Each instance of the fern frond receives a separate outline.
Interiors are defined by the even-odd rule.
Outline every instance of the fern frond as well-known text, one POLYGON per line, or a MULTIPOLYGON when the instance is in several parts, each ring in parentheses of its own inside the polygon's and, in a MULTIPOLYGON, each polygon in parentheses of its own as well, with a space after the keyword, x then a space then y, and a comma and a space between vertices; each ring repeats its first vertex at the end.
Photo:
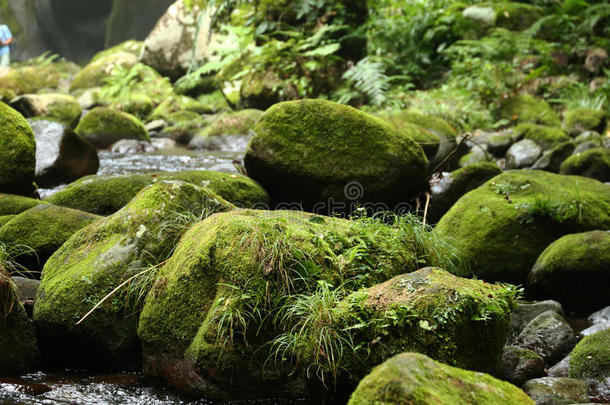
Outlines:
POLYGON ((343 74, 343 79, 353 82, 356 89, 365 95, 370 99, 371 104, 379 106, 385 102, 386 98, 386 92, 389 88, 389 79, 385 72, 385 67, 383 63, 373 61, 367 56, 343 74))

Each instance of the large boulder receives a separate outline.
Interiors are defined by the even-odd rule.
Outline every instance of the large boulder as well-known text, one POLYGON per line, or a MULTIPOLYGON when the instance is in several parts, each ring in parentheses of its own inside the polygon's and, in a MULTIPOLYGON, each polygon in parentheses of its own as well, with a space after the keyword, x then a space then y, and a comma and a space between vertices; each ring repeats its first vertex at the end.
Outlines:
POLYGON ((30 271, 40 271, 49 257, 77 231, 100 219, 98 216, 88 213, 68 208, 55 206, 48 204, 41 204, 19 214, 14 217, 0 228, 0 242, 10 245, 28 246, 29 250, 14 260, 30 271))
MULTIPOLYGON (((313 359, 315 348, 322 344, 310 326, 319 321, 325 330, 322 337, 336 339, 336 343, 347 341, 348 322, 356 319, 348 302, 339 309, 342 290, 333 291, 332 286, 344 286, 350 290, 380 282, 400 273, 416 270, 419 263, 456 265, 452 251, 432 233, 424 231, 417 239, 412 232, 421 230, 421 224, 402 220, 392 226, 375 221, 350 221, 293 211, 261 211, 242 210, 215 215, 194 226, 182 239, 148 296, 140 319, 139 332, 143 347, 145 375, 160 377, 176 388, 214 398, 248 398, 304 395, 304 386, 294 381, 308 374, 315 385, 317 375, 328 383, 345 367, 337 352, 322 354, 317 360, 313 359), (417 257, 411 252, 427 251, 434 242, 439 251, 417 257), (305 324, 299 336, 287 336, 305 324), (325 318, 324 311, 330 311, 330 318, 325 318), (282 344, 293 341, 293 346, 282 344)), ((447 295, 439 292, 429 309, 439 311, 438 328, 442 333, 451 324, 469 320, 472 311, 485 311, 478 297, 489 303, 488 321, 479 322, 486 327, 485 337, 474 340, 489 349, 492 362, 500 354, 508 319, 508 310, 501 299, 504 290, 465 280, 476 285, 473 290, 457 287, 466 299, 453 302, 450 311, 469 313, 440 325, 447 295), (483 297, 474 292, 478 287, 486 291, 483 297), (498 292, 498 299, 490 299, 486 295, 498 292)), ((429 332, 417 326, 425 313, 413 310, 414 321, 400 317, 401 338, 383 340, 395 350, 429 333, 433 341, 434 320, 428 317, 429 332)), ((453 356, 456 342, 451 340, 437 348, 447 357, 453 356)), ((362 342, 363 358, 366 347, 381 348, 386 346, 368 341, 354 340, 354 347, 362 342)), ((376 359, 366 360, 368 371, 376 359)), ((478 366, 493 367, 487 360, 478 366)), ((345 353, 345 357, 355 361, 356 357, 345 353)), ((450 340, 455 334, 441 335, 450 340)), ((481 330, 475 327, 470 331, 474 334, 481 330)), ((445 283, 436 290, 444 291, 445 283)))
POLYGON ((214 7, 207 7, 202 11, 198 5, 188 1, 178 0, 171 5, 157 23, 144 42, 144 46, 140 58, 140 62, 151 66, 164 75, 176 79, 182 76, 188 70, 193 55, 199 63, 208 57, 210 43, 214 40, 211 32, 214 7))
POLYGON ((77 100, 73 97, 65 94, 49 93, 43 94, 31 94, 20 96, 11 101, 11 106, 21 113, 25 118, 40 117, 44 117, 58 122, 70 128, 74 127, 78 121, 81 115, 81 108, 77 100))
POLYGON ((14 284, 0 263, 0 377, 18 376, 24 373, 35 371, 40 365, 40 356, 34 328, 18 298, 14 284))
POLYGON ((145 187, 161 180, 180 180, 210 189, 226 200, 241 208, 268 208, 270 203, 267 193, 258 184, 248 177, 236 174, 207 171, 160 172, 154 173, 117 176, 88 176, 73 183, 49 197, 47 201, 53 204, 81 210, 101 215, 109 215, 124 207, 137 193, 145 187))
POLYGON ((567 235, 554 242, 545 249, 539 257, 528 277, 526 288, 528 296, 536 298, 549 298, 560 301, 567 310, 587 313, 610 304, 610 297, 607 292, 610 284, 610 231, 592 231, 590 232, 567 235))
POLYGON ((505 172, 462 197, 438 223, 437 229, 455 238, 459 247, 474 260, 473 270, 475 275, 489 281, 506 281, 523 285, 537 258, 548 245, 563 235, 598 229, 610 229, 610 186, 591 179, 575 176, 566 176, 540 171, 522 170, 505 172))
POLYGON ((561 164, 560 171, 561 174, 566 174, 583 176, 593 178, 603 182, 610 182, 610 150, 606 148, 593 148, 580 153, 578 153, 568 158, 561 164))
POLYGON ((71 130, 56 122, 44 120, 30 120, 29 123, 33 131, 36 141, 36 164, 35 179, 37 184, 42 187, 51 187, 72 182, 84 176, 97 173, 99 166, 99 158, 95 147, 88 141, 71 130))
POLYGON ((97 87, 104 85, 104 80, 110 75, 119 67, 129 69, 138 63, 138 59, 134 54, 127 52, 117 52, 98 59, 86 66, 75 76, 70 88, 72 92, 81 89, 87 89, 97 87))
POLYGON ((133 115, 117 110, 103 107, 99 107, 94 109, 84 116, 76 128, 76 133, 86 139, 97 148, 103 149, 107 148, 116 142, 122 139, 133 139, 145 141, 150 141, 150 138, 142 122, 133 115))
POLYGON ((16 215, 33 207, 42 204, 48 204, 47 202, 31 198, 18 195, 6 194, 0 194, 0 216, 16 215))
POLYGON ((74 367, 113 369, 113 370, 138 369, 140 361, 140 350, 136 332, 138 318, 139 294, 146 294, 157 265, 169 257, 178 239, 191 223, 213 212, 231 209, 231 205, 210 191, 182 182, 159 182, 143 190, 122 210, 76 233, 53 255, 45 265, 34 309, 34 319, 43 355, 50 364, 74 367), (76 323, 115 288, 144 269, 149 269, 148 280, 135 278, 138 282, 107 300, 81 324, 76 323))
POLYGON ((352 395, 348 405, 368 405, 373 404, 398 405, 415 404, 420 405, 481 404, 496 405, 494 404, 529 405, 535 404, 525 393, 515 386, 486 374, 461 369, 437 362, 424 355, 415 353, 404 353, 391 358, 378 366, 362 380, 352 395))
POLYGON ((16 111, 0 101, 0 193, 10 193, 30 195, 34 189, 33 185, 35 169, 35 159, 36 147, 34 135, 25 118, 16 111))
POLYGON ((350 212, 357 203, 370 204, 373 210, 391 210, 410 199, 424 189, 427 173, 427 160, 422 149, 409 134, 400 131, 377 118, 361 112, 351 107, 323 100, 302 100, 277 104, 266 111, 255 128, 255 135, 252 139, 245 156, 245 164, 248 174, 266 188, 275 203, 300 204, 307 210, 350 212))

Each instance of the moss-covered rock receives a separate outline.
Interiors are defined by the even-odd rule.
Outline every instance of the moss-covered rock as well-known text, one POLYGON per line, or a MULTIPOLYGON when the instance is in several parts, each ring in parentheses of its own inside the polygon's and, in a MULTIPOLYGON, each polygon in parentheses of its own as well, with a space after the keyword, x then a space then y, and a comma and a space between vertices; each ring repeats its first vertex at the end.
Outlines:
POLYGON ((1 215, 0 218, 0 228, 5 224, 11 220, 11 219, 15 217, 15 215, 1 215))
POLYGON ((150 137, 141 121, 132 115, 118 110, 103 107, 99 107, 94 109, 84 116, 76 128, 76 133, 85 138, 97 148, 104 149, 116 142, 122 139, 134 139, 144 141, 150 141, 150 137))
POLYGON ((523 390, 538 404, 566 404, 585 403, 589 401, 589 390, 586 382, 576 379, 556 377, 544 377, 526 382, 523 386, 523 390))
POLYGON ((477 276, 486 280, 507 281, 517 284, 523 284, 536 259, 549 244, 563 235, 597 229, 610 229, 610 187, 594 180, 575 176, 564 176, 541 171, 522 170, 505 172, 462 197, 439 222, 437 229, 455 238, 459 247, 475 261, 474 272, 477 276))
POLYGON ((606 329, 585 337, 581 342, 579 342, 572 352, 569 367, 569 375, 573 378, 585 379, 602 380, 610 377, 610 329, 606 329))
POLYGON ((566 129, 572 136, 576 136, 586 131, 592 131, 603 132, 606 124, 606 115, 604 111, 585 108, 578 108, 574 109, 568 110, 564 113, 564 125, 566 129))
POLYGON ((551 149, 562 143, 570 141, 570 137, 561 129, 556 127, 551 127, 529 123, 522 123, 517 126, 514 131, 516 138, 520 139, 522 138, 532 140, 545 149, 551 149))
POLYGON ((62 86, 64 81, 68 81, 81 69, 76 65, 70 62, 44 63, 41 65, 39 61, 34 60, 24 62, 14 67, 5 75, 0 78, 0 94, 10 99, 15 96, 25 94, 33 94, 43 89, 57 89, 62 86), (13 97, 8 97, 9 93, 13 97))
POLYGON ((564 142, 555 147, 551 150, 543 152, 542 156, 538 159, 532 167, 532 169, 539 170, 545 170, 557 173, 559 172, 561 165, 566 159, 572 155, 576 148, 575 142, 564 142))
POLYGON ((265 112, 256 127, 244 160, 248 174, 263 185, 276 203, 300 203, 307 210, 317 207, 322 210, 350 211, 349 207, 342 209, 335 202, 346 205, 357 202, 383 204, 386 210, 390 209, 414 196, 423 189, 427 173, 427 160, 421 147, 414 142, 413 138, 392 127, 376 117, 371 116, 347 106, 321 100, 303 100, 277 104, 265 112), (355 195, 350 194, 350 185, 356 185, 355 195))
POLYGON ((535 404, 532 400, 520 389, 506 382, 498 380, 489 375, 461 369, 437 362, 424 355, 415 353, 404 353, 390 359, 378 366, 362 380, 352 395, 348 405, 370 405, 374 404, 395 405, 415 404, 420 405, 430 404, 449 405, 458 403, 475 405, 484 404, 492 405, 497 404, 535 404))
POLYGON ((610 181, 610 150, 603 148, 593 148, 572 156, 565 160, 560 167, 560 173, 564 174, 584 176, 593 178, 603 182, 607 182, 610 181))
POLYGON ((73 128, 80 118, 82 111, 78 101, 73 97, 65 94, 51 93, 43 94, 30 94, 21 96, 11 101, 11 106, 21 113, 25 118, 38 117, 45 117, 61 123, 69 128, 73 128))
POLYGON ((89 63, 93 63, 106 58, 112 55, 122 52, 133 54, 134 56, 138 57, 142 49, 143 45, 142 41, 131 40, 127 40, 95 54, 89 63))
POLYGON ((6 194, 0 194, 0 216, 11 215, 15 215, 41 204, 48 204, 47 202, 31 198, 18 195, 6 194))
POLYGON ((77 231, 100 219, 98 216, 81 211, 45 204, 40 204, 17 215, 10 221, 0 228, 0 242, 10 245, 19 245, 26 246, 32 250, 17 257, 15 261, 31 271, 40 271, 50 256, 77 231))
POLYGON ((500 109, 500 118, 508 120, 515 123, 522 123, 526 122, 555 127, 559 127, 561 124, 559 117, 545 101, 536 98, 528 94, 514 96, 504 101, 500 109))
POLYGON ((88 176, 73 183, 48 198, 48 202, 101 215, 108 215, 114 213, 124 206, 141 190, 145 187, 161 180, 180 180, 210 189, 226 200, 241 208, 264 208, 270 206, 269 198, 264 189, 253 180, 245 176, 235 174, 210 171, 183 171, 181 172, 161 172, 146 174, 115 176, 88 176))
POLYGON ((606 231, 593 231, 584 233, 566 235, 549 245, 539 257, 528 277, 527 284, 527 295, 538 298, 550 298, 561 302, 567 310, 583 313, 589 313, 610 304, 610 298, 607 293, 610 277, 610 233, 606 231))
POLYGON ((35 371, 40 365, 40 354, 34 328, 18 298, 14 284, 0 262, 0 377, 18 376, 24 373, 35 371))
POLYGON ((222 135, 239 135, 246 136, 251 135, 254 127, 262 115, 263 111, 252 109, 248 109, 221 115, 208 126, 196 134, 189 144, 189 149, 214 149, 214 145, 222 135))
MULTIPOLYGON (((286 347, 274 361, 273 352, 295 325, 309 315, 315 317, 326 309, 333 314, 320 320, 337 342, 345 342, 345 337, 336 334, 346 330, 350 308, 348 304, 341 310, 337 305, 344 294, 330 291, 328 286, 340 286, 349 278, 348 289, 371 285, 401 273, 415 270, 420 262, 433 263, 439 259, 452 262, 449 251, 443 246, 434 257, 414 254, 432 241, 420 242, 434 235, 424 232, 418 242, 413 231, 421 229, 421 224, 404 222, 392 226, 373 221, 350 221, 293 211, 261 211, 241 210, 212 216, 194 226, 182 239, 147 298, 140 320, 139 333, 143 346, 145 374, 165 379, 171 386, 210 397, 246 397, 303 395, 304 386, 294 382, 307 369, 320 371, 328 380, 333 378, 323 359, 313 360, 315 330, 296 338, 299 345, 286 347), (288 313, 292 309, 303 308, 304 312, 288 313), (303 350, 302 356, 293 352, 303 350)), ((481 308, 474 298, 467 307, 460 307, 465 310, 481 308)), ((502 330, 491 327, 494 322, 481 322, 488 326, 488 335, 502 330)), ((442 347, 451 351, 450 342, 442 347)), ((492 309, 490 318, 497 320, 492 309)))
POLYGON ((86 66, 75 76, 70 88, 72 92, 81 89, 87 89, 102 86, 104 83, 104 79, 112 73, 118 66, 128 69, 132 67, 138 63, 138 58, 133 53, 123 52, 115 52, 117 53, 112 53, 91 63, 86 66))
POLYGON ((43 355, 50 364, 77 367, 111 369, 115 370, 138 369, 140 360, 140 351, 136 331, 139 294, 146 294, 147 286, 145 281, 111 297, 83 322, 77 325, 78 321, 118 285, 147 268, 152 272, 156 268, 148 266, 160 264, 169 256, 181 235, 191 222, 214 212, 232 209, 231 205, 213 193, 184 182, 159 182, 143 190, 122 210, 76 233, 51 257, 45 266, 34 309, 34 319, 43 355))
POLYGON ((34 136, 32 131, 24 117, 16 111, 0 101, 0 192, 30 195, 34 189, 33 184, 35 169, 35 158, 36 146, 34 136))
POLYGON ((502 357, 502 370, 500 375, 502 379, 518 386, 520 386, 528 380, 535 378, 546 376, 545 365, 544 359, 535 352, 529 349, 507 345, 504 349, 502 357))
POLYGON ((409 121, 407 117, 424 117, 423 115, 412 113, 400 113, 402 114, 390 115, 382 115, 382 118, 402 132, 413 136, 413 140, 420 145, 429 160, 434 159, 439 151, 441 140, 440 135, 432 132, 423 127, 418 128, 417 124, 411 121, 409 121))

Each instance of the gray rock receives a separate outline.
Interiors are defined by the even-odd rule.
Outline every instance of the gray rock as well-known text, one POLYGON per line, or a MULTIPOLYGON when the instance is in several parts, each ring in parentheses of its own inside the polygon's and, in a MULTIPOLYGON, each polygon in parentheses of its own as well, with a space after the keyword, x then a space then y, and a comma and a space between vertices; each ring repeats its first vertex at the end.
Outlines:
POLYGON ((544 301, 531 302, 525 301, 519 301, 518 306, 511 314, 510 329, 508 341, 512 341, 515 337, 519 335, 524 328, 535 318, 546 311, 554 311, 563 316, 563 308, 559 302, 551 300, 546 300, 544 301))
POLYGON ((22 277, 15 276, 11 278, 16 287, 18 297, 20 302, 22 302, 30 300, 34 300, 37 292, 40 285, 40 280, 31 279, 22 277))
POLYGON ((478 163, 492 160, 493 156, 487 151, 487 145, 482 144, 480 145, 476 145, 471 148, 470 151, 460 158, 459 163, 459 167, 464 167, 478 163))
POLYGON ((588 317, 588 320, 591 325, 594 325, 600 323, 609 322, 610 320, 610 306, 608 306, 594 313, 588 317))
POLYGON ((564 319, 555 311, 546 311, 535 318, 527 325, 515 340, 514 345, 520 347, 532 350, 544 358, 546 364, 552 364, 556 361, 564 357, 573 348, 576 343, 576 337, 574 332, 564 319))
POLYGON ((574 151, 576 146, 570 142, 566 142, 556 147, 551 150, 543 152, 542 156, 540 157, 532 167, 532 169, 541 170, 545 170, 557 173, 559 170, 563 161, 569 157, 574 151))
POLYGON ((536 405, 553 405, 589 402, 589 388, 586 382, 580 380, 568 378, 547 377, 528 381, 523 386, 523 390, 535 401, 536 405))
POLYGON ((584 336, 588 336, 595 333, 606 329, 610 329, 610 321, 605 321, 607 322, 598 323, 591 326, 587 328, 580 332, 580 335, 584 336))
POLYGON ((145 153, 154 152, 156 149, 152 144, 148 142, 131 139, 124 139, 115 143, 110 147, 110 151, 114 153, 122 154, 145 153))
POLYGON ((531 350, 512 346, 505 346, 502 356, 502 367, 500 377, 504 380, 508 381, 515 385, 520 386, 528 380, 540 377, 546 376, 544 359, 531 350))
POLYGON ((548 377, 569 377, 569 367, 571 358, 570 354, 563 359, 548 370, 548 377))
POLYGON ((542 148, 533 141, 528 139, 524 139, 512 145, 507 152, 506 157, 506 165, 507 169, 517 169, 532 166, 542 154, 542 148))
POLYGON ((151 142, 152 146, 156 149, 172 149, 176 148, 177 144, 178 143, 174 140, 169 138, 151 138, 151 142))
POLYGON ((95 147, 88 141, 71 130, 56 122, 44 120, 28 120, 36 140, 36 161, 35 180, 39 186, 48 188, 72 182, 87 175, 96 174, 99 167, 99 159, 95 147))

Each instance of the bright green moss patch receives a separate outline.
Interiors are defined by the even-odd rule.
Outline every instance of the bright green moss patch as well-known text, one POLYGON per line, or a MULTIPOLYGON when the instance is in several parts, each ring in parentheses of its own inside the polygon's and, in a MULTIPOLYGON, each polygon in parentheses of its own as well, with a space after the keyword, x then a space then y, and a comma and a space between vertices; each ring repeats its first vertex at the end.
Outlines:
POLYGON ((408 136, 378 118, 361 112, 353 108, 324 100, 302 100, 276 104, 265 112, 255 129, 256 134, 251 141, 245 156, 245 165, 249 175, 263 185, 276 203, 301 203, 305 209, 310 209, 318 203, 327 203, 331 198, 337 202, 355 201, 344 192, 348 183, 358 182, 363 191, 359 201, 387 204, 386 210, 414 196, 424 187, 427 171, 427 160, 421 147, 408 136))
POLYGON ((137 314, 142 298, 140 294, 146 294, 148 284, 143 281, 126 289, 112 297, 80 325, 75 324, 104 297, 122 282, 152 265, 156 265, 168 258, 182 233, 193 223, 214 212, 232 209, 231 205, 213 193, 187 183, 177 182, 160 182, 144 189, 122 210, 76 233, 52 256, 44 267, 42 281, 35 306, 34 319, 41 338, 43 354, 57 364, 78 367, 87 367, 122 370, 139 368, 139 344, 136 334, 137 314))
POLYGON ((517 126, 514 131, 516 138, 520 138, 529 139, 535 142, 540 146, 546 149, 550 149, 555 147, 562 143, 570 141, 570 137, 562 130, 560 128, 543 126, 530 123, 522 123, 517 126))
POLYGON ((124 206, 141 190, 145 187, 161 180, 180 180, 195 184, 196 186, 209 188, 223 198, 242 208, 251 208, 256 206, 262 208, 269 206, 269 198, 266 192, 255 182, 248 177, 236 174, 207 171, 184 171, 180 172, 159 172, 155 173, 117 176, 88 176, 78 180, 67 187, 49 197, 47 201, 53 204, 77 209, 101 215, 108 215, 114 213, 124 206))
POLYGON ((16 111, 0 101, 0 193, 11 193, 29 195, 33 192, 33 185, 35 166, 35 152, 36 146, 33 132, 24 117, 16 111))
POLYGON ((580 341, 572 351, 569 368, 569 376, 573 378, 601 380, 610 376, 610 329, 606 329, 585 337, 581 342, 580 341))
POLYGON ((362 380, 352 395, 348 405, 423 405, 427 404, 436 405, 470 404, 475 405, 485 404, 492 405, 498 404, 517 405, 534 403, 525 393, 518 388, 506 382, 498 380, 489 375, 452 367, 435 361, 421 354, 413 353, 404 353, 390 359, 378 366, 362 380))
POLYGON ((560 167, 560 174, 576 175, 594 178, 602 182, 606 182, 610 181, 610 150, 603 148, 593 148, 572 156, 565 160, 560 167))
POLYGON ((104 83, 104 79, 115 70, 118 66, 128 69, 137 64, 138 58, 134 54, 126 52, 115 52, 91 62, 75 76, 70 88, 70 91, 74 92, 75 90, 92 88, 102 86, 104 83))
POLYGON ((440 221, 437 227, 439 231, 455 238, 459 247, 474 260, 474 273, 479 277, 489 281, 506 281, 523 285, 531 268, 542 251, 551 243, 563 235, 597 229, 610 229, 610 188, 598 181, 576 176, 564 176, 540 171, 522 170, 505 172, 462 197, 440 221))
POLYGON ((0 216, 9 215, 15 215, 27 210, 35 206, 42 204, 48 204, 47 202, 27 197, 17 195, 7 194, 0 194, 0 216))
POLYGON ((544 100, 537 99, 530 95, 526 94, 514 96, 504 101, 500 109, 500 117, 515 123, 522 123, 526 122, 555 127, 559 127, 561 124, 559 117, 544 100))
POLYGON ((577 135, 585 131, 592 131, 603 132, 606 124, 606 115, 604 111, 585 108, 579 108, 575 109, 569 110, 564 113, 564 123, 568 132, 573 135, 577 135))
POLYGON ((75 131, 98 148, 103 149, 122 139, 134 139, 144 141, 150 141, 150 137, 141 121, 132 115, 118 110, 103 107, 99 107, 94 109, 82 118, 75 131))
POLYGON ((98 216, 68 208, 55 206, 47 204, 42 204, 34 207, 17 215, 9 222, 0 228, 0 241, 6 244, 15 245, 22 245, 32 249, 32 253, 19 256, 15 260, 26 268, 32 271, 40 270, 49 257, 78 230, 100 219, 98 216))

